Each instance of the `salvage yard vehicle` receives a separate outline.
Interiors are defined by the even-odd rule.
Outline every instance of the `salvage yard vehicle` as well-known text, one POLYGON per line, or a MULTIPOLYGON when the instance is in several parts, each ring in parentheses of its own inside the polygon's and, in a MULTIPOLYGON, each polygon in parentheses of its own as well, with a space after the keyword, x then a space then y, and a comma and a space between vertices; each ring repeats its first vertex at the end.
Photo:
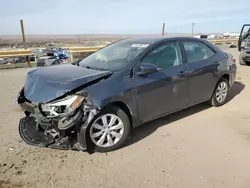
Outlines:
POLYGON ((20 136, 27 143, 31 145, 51 148, 108 152, 122 147, 128 139, 132 128, 136 127, 144 123, 191 106, 207 101, 213 106, 217 107, 226 103, 229 91, 235 80, 237 69, 232 55, 224 52, 206 40, 189 37, 178 37, 172 38, 154 37, 152 38, 129 38, 111 44, 85 58, 74 63, 39 68, 32 70, 27 73, 25 84, 18 97, 18 102, 24 110, 26 116, 20 120, 19 127, 20 136))
POLYGON ((25 63, 26 62, 26 58, 24 57, 8 57, 10 58, 6 58, 7 63, 16 63, 14 64, 21 63, 25 63))
POLYGON ((63 61, 64 60, 57 58, 59 57, 49 56, 44 56, 39 58, 38 57, 37 63, 37 67, 43 67, 61 64, 63 61))
POLYGON ((39 57, 37 61, 37 67, 47 66, 56 65, 60 64, 67 60, 69 56, 69 54, 64 51, 60 49, 54 48, 46 48, 44 51, 46 55, 42 56, 39 57))
POLYGON ((241 48, 239 60, 241 60, 238 62, 242 65, 250 65, 250 36, 248 36, 241 44, 241 48))
POLYGON ((6 59, 2 58, 0 58, 0 64, 7 64, 8 63, 6 59))
POLYGON ((250 24, 244 24, 242 27, 238 41, 238 51, 240 52, 239 59, 239 63, 242 65, 250 65, 250 24))

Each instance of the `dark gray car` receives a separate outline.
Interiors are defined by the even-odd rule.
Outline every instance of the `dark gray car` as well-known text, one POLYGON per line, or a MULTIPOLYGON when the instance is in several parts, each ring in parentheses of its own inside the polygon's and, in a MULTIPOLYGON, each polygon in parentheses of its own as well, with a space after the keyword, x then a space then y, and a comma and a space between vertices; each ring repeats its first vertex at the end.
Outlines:
POLYGON ((114 150, 121 147, 129 137, 131 129, 144 123, 191 106, 207 101, 214 106, 220 106, 224 104, 235 79, 237 69, 232 56, 222 51, 212 44, 205 40, 185 37, 173 38, 157 37, 155 38, 132 38, 119 41, 102 49, 82 60, 75 63, 34 69, 27 73, 26 82, 24 87, 19 94, 18 101, 25 111, 26 117, 20 120, 19 129, 22 139, 29 144, 39 146, 62 149, 86 150, 92 150, 104 152, 114 150))

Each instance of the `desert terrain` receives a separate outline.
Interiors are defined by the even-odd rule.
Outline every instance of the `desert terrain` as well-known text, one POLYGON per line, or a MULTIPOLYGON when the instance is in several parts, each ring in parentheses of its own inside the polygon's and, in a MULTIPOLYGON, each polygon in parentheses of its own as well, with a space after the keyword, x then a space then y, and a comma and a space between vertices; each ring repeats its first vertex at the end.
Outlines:
MULTIPOLYGON (((250 109, 249 101, 250 89, 250 67, 238 65, 237 79, 230 93, 228 102, 223 106, 218 108, 210 107, 206 104, 201 104, 141 126, 134 130, 127 145, 121 149, 108 153, 97 153, 89 154, 85 152, 64 151, 33 147, 24 143, 21 139, 18 132, 18 122, 24 115, 16 103, 16 95, 23 85, 28 68, 5 70, 0 70, 0 134, 0 188, 12 187, 16 188, 33 187, 40 188, 49 187, 68 188, 72 187, 97 188, 122 188, 126 187, 137 188, 160 188, 164 187, 181 188, 250 188, 250 177, 249 173, 250 165, 250 117, 249 113, 250 109)), ((236 49, 226 49, 232 53, 238 59, 238 53, 236 49)))

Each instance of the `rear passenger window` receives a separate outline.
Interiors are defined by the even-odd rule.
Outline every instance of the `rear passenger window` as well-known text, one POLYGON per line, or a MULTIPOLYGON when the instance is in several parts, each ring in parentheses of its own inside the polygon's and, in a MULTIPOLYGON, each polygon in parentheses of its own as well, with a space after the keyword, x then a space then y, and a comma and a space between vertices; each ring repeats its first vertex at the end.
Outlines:
POLYGON ((188 41, 184 41, 183 43, 187 56, 188 62, 193 62, 210 58, 211 57, 216 53, 214 52, 207 46, 206 45, 199 42, 188 41))

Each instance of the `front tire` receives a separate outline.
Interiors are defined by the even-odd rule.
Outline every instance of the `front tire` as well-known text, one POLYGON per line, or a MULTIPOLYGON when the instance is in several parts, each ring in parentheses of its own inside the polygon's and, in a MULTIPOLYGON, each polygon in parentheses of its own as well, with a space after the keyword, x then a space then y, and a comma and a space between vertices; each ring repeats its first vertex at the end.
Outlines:
POLYGON ((101 152, 109 152, 118 149, 128 140, 131 130, 131 126, 129 118, 127 114, 120 108, 116 106, 111 106, 107 108, 106 108, 95 117, 88 128, 87 133, 88 140, 90 143, 90 145, 94 151, 101 152))
POLYGON ((214 92, 209 102, 210 104, 211 105, 217 107, 224 105, 226 103, 227 95, 228 97, 229 87, 229 83, 227 79, 223 78, 221 78, 217 84, 215 88, 214 92))

